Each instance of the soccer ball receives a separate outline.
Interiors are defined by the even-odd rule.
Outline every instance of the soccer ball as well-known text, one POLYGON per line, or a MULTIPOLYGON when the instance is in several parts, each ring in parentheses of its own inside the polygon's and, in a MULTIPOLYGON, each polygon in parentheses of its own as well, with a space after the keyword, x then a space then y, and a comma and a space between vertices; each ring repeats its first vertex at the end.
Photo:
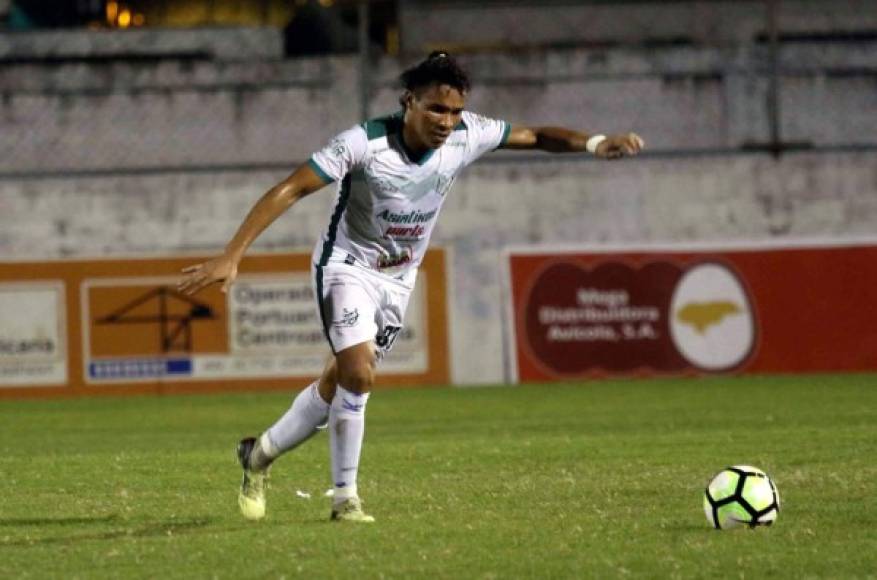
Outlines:
POLYGON ((707 519, 716 529, 729 529, 744 525, 752 528, 771 525, 776 519, 780 508, 780 500, 777 488, 765 472, 752 466, 739 465, 726 468, 717 474, 710 482, 705 490, 703 506, 707 519))

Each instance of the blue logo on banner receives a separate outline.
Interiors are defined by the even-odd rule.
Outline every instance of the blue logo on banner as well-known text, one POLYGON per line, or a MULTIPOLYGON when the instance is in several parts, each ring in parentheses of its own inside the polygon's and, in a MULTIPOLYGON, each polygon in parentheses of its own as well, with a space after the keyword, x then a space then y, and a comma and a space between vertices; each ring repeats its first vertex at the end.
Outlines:
POLYGON ((192 374, 192 359, 114 359, 112 360, 97 361, 89 363, 89 377, 93 379, 103 379, 156 378, 168 376, 192 374))

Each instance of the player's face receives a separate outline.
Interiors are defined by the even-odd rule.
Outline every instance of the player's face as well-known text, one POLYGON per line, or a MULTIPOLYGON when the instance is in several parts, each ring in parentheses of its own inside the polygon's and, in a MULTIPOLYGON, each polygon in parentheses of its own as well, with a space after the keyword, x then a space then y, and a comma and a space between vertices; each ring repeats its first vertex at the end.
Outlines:
POLYGON ((465 95, 455 88, 444 84, 434 84, 411 96, 407 110, 406 121, 420 143, 429 148, 436 149, 443 144, 460 121, 465 104, 465 95))

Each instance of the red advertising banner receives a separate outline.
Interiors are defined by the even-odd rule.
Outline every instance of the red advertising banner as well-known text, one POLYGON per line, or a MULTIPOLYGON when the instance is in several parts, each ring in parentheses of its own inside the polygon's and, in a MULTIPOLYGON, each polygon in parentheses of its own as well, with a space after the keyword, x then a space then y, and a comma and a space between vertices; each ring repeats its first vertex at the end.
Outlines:
POLYGON ((608 376, 701 374, 714 373, 787 373, 877 371, 877 279, 877 245, 860 244, 729 247, 673 247, 560 252, 530 251, 512 252, 509 257, 509 280, 511 289, 513 373, 519 381, 539 381, 608 376))

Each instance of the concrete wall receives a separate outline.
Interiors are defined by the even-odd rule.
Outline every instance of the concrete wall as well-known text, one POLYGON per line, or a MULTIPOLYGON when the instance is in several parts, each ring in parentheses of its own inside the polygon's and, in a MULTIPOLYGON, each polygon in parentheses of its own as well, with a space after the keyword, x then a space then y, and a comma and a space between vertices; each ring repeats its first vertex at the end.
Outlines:
POLYGON ((358 106, 349 96, 357 93, 351 60, 304 60, 292 61, 206 62, 157 61, 149 63, 120 62, 101 64, 14 65, 0 68, 0 172, 135 168, 163 166, 195 166, 209 164, 287 163, 306 157, 311 146, 300 135, 313 135, 318 142, 328 139, 332 131, 356 123, 358 106))
POLYGON ((239 27, 221 29, 214 27, 199 29, 177 29, 81 30, 5 31, 0 35, 0 60, 65 59, 86 57, 95 58, 118 58, 123 55, 136 56, 186 55, 196 57, 235 60, 262 58, 280 58, 283 54, 283 42, 282 33, 279 29, 256 27, 251 28, 239 27))
MULTIPOLYGON (((469 169, 456 185, 445 206, 434 241, 453 250, 452 305, 452 360, 454 381, 461 384, 500 382, 504 379, 500 260, 509 245, 782 239, 786 238, 872 235, 877 225, 877 156, 871 153, 797 154, 777 160, 756 154, 683 159, 645 158, 617 163, 554 158, 540 163, 503 162, 510 158, 501 151, 469 169)), ((280 172, 184 173, 135 177, 101 177, 0 181, 0 256, 4 259, 110 256, 219 250, 233 233, 246 211, 264 190, 284 175, 280 172)), ((310 248, 329 218, 333 197, 329 188, 304 201, 266 232, 254 247, 264 249, 310 248)))
MULTIPOLYGON (((0 66, 0 174, 13 172, 254 164, 287 164, 307 157, 317 145, 360 120, 358 60, 339 58, 249 62, 156 60, 152 62, 13 64, 0 66)), ((768 140, 768 84, 756 71, 764 68, 765 56, 763 49, 708 49, 672 48, 659 50, 545 51, 508 56, 486 55, 464 59, 477 83, 470 100, 470 108, 519 123, 564 125, 602 131, 635 129, 656 149, 728 148, 768 140)), ((877 67, 877 41, 855 45, 800 46, 783 50, 783 65, 787 71, 781 84, 783 138, 823 145, 874 143, 877 132, 877 67)), ((392 83, 404 63, 384 59, 374 70, 369 110, 375 115, 397 110, 399 89, 392 83)))
MULTIPOLYGON (((688 41, 703 45, 726 45, 752 41, 766 32, 767 3, 762 0, 663 2, 576 2, 568 0, 553 0, 513 2, 434 2, 414 0, 399 3, 402 50, 413 54, 425 52, 438 46, 472 48, 614 43, 650 43, 688 41)), ((794 34, 847 33, 858 31, 873 31, 877 26, 877 6, 872 0, 785 0, 778 3, 777 19, 781 32, 794 34)))

